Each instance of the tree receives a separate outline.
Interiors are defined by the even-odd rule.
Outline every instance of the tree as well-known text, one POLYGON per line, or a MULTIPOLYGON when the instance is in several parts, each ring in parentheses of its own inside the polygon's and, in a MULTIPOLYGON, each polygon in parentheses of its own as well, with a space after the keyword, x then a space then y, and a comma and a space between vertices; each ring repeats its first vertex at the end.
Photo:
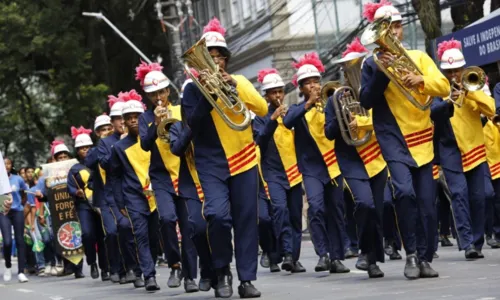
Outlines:
POLYGON ((442 36, 441 25, 441 11, 440 4, 439 0, 412 0, 412 5, 415 10, 416 11, 420 21, 420 23, 425 34, 425 40, 426 50, 428 54, 432 57, 433 56, 432 52, 431 41, 438 37, 442 36))
MULTIPOLYGON (((459 30, 478 20, 484 16, 484 12, 483 8, 485 0, 465 0, 459 4, 451 6, 451 15, 454 25, 452 31, 454 32, 459 30)), ((493 6, 495 1, 493 0, 491 4, 493 6)))

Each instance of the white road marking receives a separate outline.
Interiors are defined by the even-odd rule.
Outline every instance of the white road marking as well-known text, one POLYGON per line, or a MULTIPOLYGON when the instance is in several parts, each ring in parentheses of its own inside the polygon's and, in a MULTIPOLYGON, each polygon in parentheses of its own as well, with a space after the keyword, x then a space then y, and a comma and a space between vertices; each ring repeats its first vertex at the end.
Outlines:
POLYGON ((488 278, 486 277, 482 277, 478 278, 478 280, 484 280, 488 278))
POLYGON ((53 300, 63 300, 64 298, 65 297, 57 296, 50 296, 50 299, 53 300))
POLYGON ((498 264, 489 264, 488 266, 494 267, 498 266, 498 264))
POLYGON ((439 276, 439 278, 444 279, 450 278, 450 276, 439 276))
POLYGON ((351 270, 350 273, 359 274, 367 274, 367 271, 355 270, 351 270))
POLYGON ((454 296, 452 295, 444 295, 440 297, 445 298, 446 298, 454 296))
POLYGON ((485 297, 476 299, 477 300, 494 300, 497 298, 493 297, 485 297))
POLYGON ((24 293, 33 293, 34 291, 33 290, 25 289, 17 289, 16 291, 24 293))

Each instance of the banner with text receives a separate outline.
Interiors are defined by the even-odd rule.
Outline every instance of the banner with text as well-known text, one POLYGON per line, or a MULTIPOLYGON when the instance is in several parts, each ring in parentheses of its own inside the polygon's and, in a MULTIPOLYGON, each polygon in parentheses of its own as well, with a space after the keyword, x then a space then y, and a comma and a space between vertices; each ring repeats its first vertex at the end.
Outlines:
POLYGON ((67 183, 68 173, 71 167, 79 162, 75 159, 71 160, 42 165, 43 172, 46 176, 45 182, 51 217, 53 231, 56 242, 56 252, 74 264, 78 264, 83 258, 84 252, 82 240, 82 232, 78 217, 76 212, 74 200, 69 194, 67 190, 67 183))
POLYGON ((500 16, 497 16, 478 24, 438 38, 436 40, 436 49, 440 42, 454 38, 462 43, 462 50, 466 60, 467 66, 479 66, 497 62, 500 61, 500 16))

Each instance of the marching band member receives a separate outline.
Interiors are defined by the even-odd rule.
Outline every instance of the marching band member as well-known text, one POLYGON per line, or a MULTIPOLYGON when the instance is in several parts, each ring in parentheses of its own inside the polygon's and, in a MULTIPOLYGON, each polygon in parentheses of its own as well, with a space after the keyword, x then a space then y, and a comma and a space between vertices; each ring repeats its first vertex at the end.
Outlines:
POLYGON ((96 118, 94 124, 94 131, 98 138, 100 139, 97 146, 93 147, 88 151, 83 164, 92 171, 93 195, 93 204, 101 216, 105 236, 104 240, 108 257, 110 272, 110 277, 101 277, 102 281, 110 280, 114 283, 120 283, 121 258, 118 240, 118 230, 115 217, 113 215, 108 202, 111 202, 109 191, 105 192, 106 174, 103 168, 99 165, 99 154, 98 147, 107 136, 119 136, 123 130, 122 128, 123 120, 117 116, 113 116, 113 125, 110 116, 103 114, 96 118))
POLYGON ((302 174, 308 202, 308 217, 312 239, 316 252, 320 257, 315 272, 329 271, 333 273, 344 273, 351 271, 340 262, 344 259, 344 236, 342 232, 345 231, 344 218, 343 213, 339 207, 343 206, 343 192, 344 180, 340 173, 333 142, 327 139, 324 132, 325 116, 316 106, 321 102, 320 89, 321 72, 324 72, 324 67, 316 53, 305 54, 294 66, 298 70, 293 84, 299 87, 305 99, 302 103, 291 106, 283 120, 285 127, 295 132, 294 140, 299 170, 302 174))
POLYGON ((184 276, 186 292, 198 291, 198 287, 193 279, 196 274, 190 274, 197 261, 195 248, 188 234, 183 235, 184 225, 188 223, 185 205, 178 195, 178 182, 180 159, 171 152, 169 143, 157 135, 158 126, 163 118, 170 118, 181 119, 180 106, 171 104, 168 98, 170 94, 169 81, 161 71, 163 67, 156 63, 150 64, 142 63, 136 69, 136 79, 140 80, 142 88, 155 108, 147 111, 139 117, 139 131, 142 150, 151 152, 151 161, 149 174, 157 202, 163 240, 163 249, 166 255, 167 261, 171 269, 171 273, 167 283, 168 287, 172 288, 179 287, 184 276), (178 237, 176 227, 178 220, 181 233, 183 237, 182 249, 179 249, 178 237), (181 270, 181 257, 184 263, 181 270))
POLYGON ((306 272, 306 270, 299 261, 302 236, 302 190, 301 186, 302 176, 298 169, 294 143, 294 132, 283 125, 283 117, 287 109, 283 104, 285 94, 284 89, 285 84, 276 69, 265 69, 258 72, 258 80, 262 85, 261 89, 269 106, 269 113, 264 117, 254 117, 253 124, 254 138, 261 151, 261 161, 263 177, 267 185, 272 204, 274 228, 279 245, 278 253, 284 253, 284 258, 281 268, 292 273, 306 272))
MULTIPOLYGON (((382 157, 375 134, 372 133, 366 143, 357 147, 347 144, 342 135, 342 130, 340 122, 346 122, 336 116, 334 101, 340 101, 329 97, 325 111, 325 134, 326 138, 335 142, 335 151, 337 155, 339 167, 356 204, 354 215, 356 219, 361 256, 356 264, 356 268, 367 271, 370 278, 384 277, 384 274, 377 265, 377 261, 384 262, 383 229, 384 193, 388 176, 385 162, 382 157)), ((370 116, 354 115, 348 129, 358 135, 356 139, 363 139, 373 128, 371 114, 370 116)), ((352 43, 347 45, 347 49, 342 55, 342 61, 348 61, 359 57, 362 53, 367 54, 368 50, 362 46, 357 37, 352 43)), ((357 97, 356 94, 349 97, 357 97)))
POLYGON ((487 243, 492 248, 500 248, 500 125, 496 125, 490 120, 486 118, 483 118, 484 125, 483 130, 485 141, 486 155, 488 166, 487 178, 485 178, 487 187, 486 220, 487 225, 485 227, 487 243))
POLYGON ((82 239, 87 263, 91 268, 91 277, 95 279, 99 278, 99 273, 96 261, 96 254, 95 245, 98 245, 99 266, 103 275, 108 276, 108 264, 104 242, 104 234, 100 216, 94 209, 93 204, 88 200, 92 201, 92 193, 91 171, 82 164, 89 150, 93 143, 89 135, 93 131, 82 127, 79 128, 71 127, 71 131, 72 137, 75 141, 75 149, 79 163, 71 167, 68 173, 67 183, 68 193, 74 198, 76 211, 81 225, 82 233, 82 239))
MULTIPOLYGON (((445 109, 453 109, 453 115, 440 125, 444 126, 439 130, 439 146, 440 162, 446 182, 451 193, 451 203, 458 236, 459 250, 465 250, 465 258, 484 258, 481 250, 484 243, 485 191, 485 174, 487 170, 485 143, 482 132, 481 113, 492 118, 494 114, 494 100, 482 91, 470 92, 461 91, 454 88, 449 93, 450 101, 444 97, 435 99, 433 105, 433 114, 445 109), (449 102, 457 101, 463 95, 463 105, 454 107, 449 102)), ((452 39, 438 44, 438 54, 440 61, 440 66, 449 81, 459 83, 466 63, 461 50, 461 43, 452 39)))
MULTIPOLYGON (((408 279, 415 279, 421 277, 437 277, 438 273, 431 268, 434 251, 434 241, 436 228, 434 194, 429 188, 432 184, 432 172, 433 146, 432 141, 433 129, 430 117, 430 111, 417 109, 378 67, 371 55, 364 63, 362 71, 362 86, 360 94, 361 105, 367 109, 373 109, 373 125, 382 154, 388 165, 395 191, 395 206, 404 245, 407 256, 404 274, 408 279), (418 222, 422 223, 425 251, 419 251, 417 256, 417 226, 418 222)), ((423 77, 410 72, 401 78, 405 87, 420 90, 421 95, 416 96, 418 101, 422 104, 428 96, 446 96, 449 92, 449 84, 428 55, 418 50, 407 50, 408 55, 423 73, 423 77)), ((401 41, 403 40, 403 28, 401 14, 390 2, 384 0, 379 3, 367 3, 363 15, 371 22, 387 16, 391 17, 390 29, 395 37, 401 41)), ((386 69, 395 58, 389 53, 382 52, 378 58, 386 69)))
POLYGON ((144 111, 144 105, 140 100, 140 96, 136 97, 128 97, 122 108, 122 114, 128 134, 113 145, 109 166, 111 173, 114 200, 121 214, 131 222, 137 246, 137 256, 141 270, 144 276, 146 290, 152 292, 160 289, 155 278, 155 260, 157 256, 157 242, 158 218, 155 197, 146 193, 149 187, 148 169, 150 162, 150 153, 142 150, 139 139, 138 130, 139 117, 144 111))
MULTIPOLYGON (((232 275, 230 268, 233 253, 231 230, 234 227, 234 236, 236 267, 240 284, 238 291, 241 298, 260 297, 261 293, 250 283, 256 279, 258 252, 258 209, 257 204, 259 179, 257 167, 256 148, 250 127, 240 131, 233 130, 217 112, 193 82, 186 86, 181 103, 185 109, 188 124, 192 131, 196 167, 205 197, 203 212, 208 224, 207 228, 214 267, 217 273, 218 283, 215 292, 216 297, 229 298, 232 294, 232 275)), ((215 17, 204 29, 207 48, 214 61, 219 67, 226 84, 234 87, 247 108, 259 116, 264 116, 267 112, 266 102, 247 79, 240 75, 230 75, 225 71, 231 55, 223 36, 225 30, 215 17)), ((231 120, 242 121, 232 112, 226 109, 226 113, 231 120)))

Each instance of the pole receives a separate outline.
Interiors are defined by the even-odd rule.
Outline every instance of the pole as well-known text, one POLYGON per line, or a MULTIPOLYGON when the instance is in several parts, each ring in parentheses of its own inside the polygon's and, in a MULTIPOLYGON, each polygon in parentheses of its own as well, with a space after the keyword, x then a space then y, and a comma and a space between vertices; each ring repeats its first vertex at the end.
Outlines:
POLYGON ((315 30, 315 35, 316 51, 319 55, 320 50, 319 39, 318 27, 316 13, 316 0, 311 0, 314 20, 315 30))
POLYGON ((339 26, 340 28, 339 22, 338 11, 337 0, 333 0, 335 13, 336 26, 337 38, 337 40, 340 36, 340 30, 339 26))
MULTIPOLYGON (((104 20, 113 30, 114 31, 138 53, 142 58, 144 60, 149 63, 153 62, 139 49, 120 31, 117 27, 104 16, 101 12, 97 13, 91 12, 83 12, 82 15, 88 17, 94 17, 98 19, 104 20)), ((175 85, 168 77, 167 78, 170 82, 170 84, 176 92, 180 95, 178 88, 175 85)))

